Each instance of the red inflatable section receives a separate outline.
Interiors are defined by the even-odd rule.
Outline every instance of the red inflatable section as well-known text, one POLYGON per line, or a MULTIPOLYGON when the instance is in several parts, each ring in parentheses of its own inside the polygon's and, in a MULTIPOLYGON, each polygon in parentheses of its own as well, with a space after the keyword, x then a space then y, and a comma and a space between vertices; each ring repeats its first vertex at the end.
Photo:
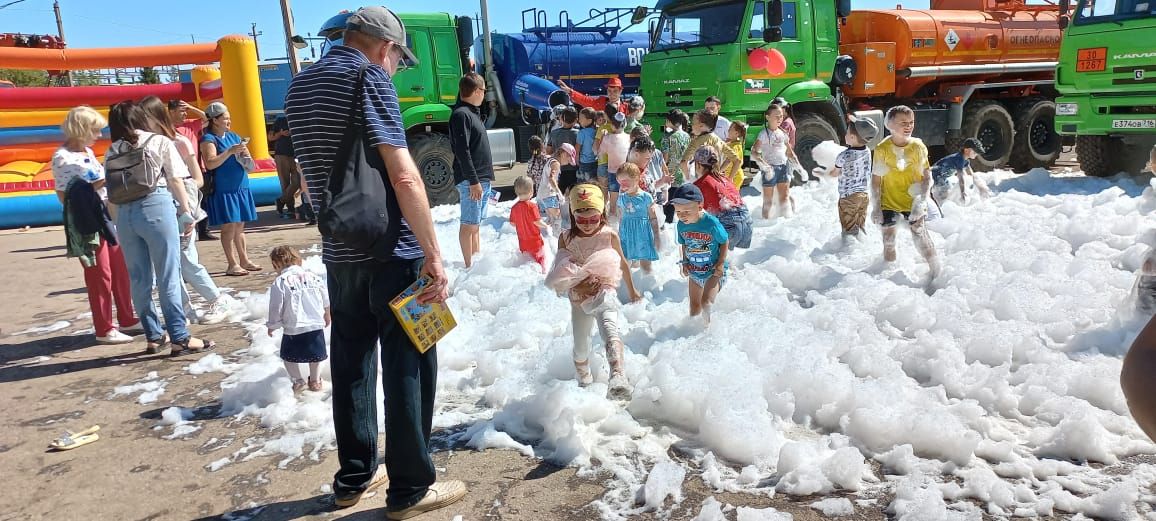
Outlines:
MULTIPOLYGON (((163 100, 180 99, 191 102, 196 100, 196 91, 192 83, 172 83, 155 85, 98 86, 65 88, 53 87, 5 89, 0 90, 0 107, 7 109, 42 109, 48 107, 72 107, 83 104, 93 106, 106 107, 128 99, 138 100, 150 95, 155 95, 163 100)), ((202 92, 202 99, 216 99, 221 97, 220 82, 209 82, 215 85, 206 85, 202 92)))
MULTIPOLYGON (((28 145, 10 148, 0 147, 0 165, 4 165, 8 163, 20 160, 38 162, 49 162, 55 152, 59 147, 58 143, 47 145, 28 145)), ((110 144, 108 140, 99 140, 92 147, 93 151, 98 157, 103 155, 110 144)))

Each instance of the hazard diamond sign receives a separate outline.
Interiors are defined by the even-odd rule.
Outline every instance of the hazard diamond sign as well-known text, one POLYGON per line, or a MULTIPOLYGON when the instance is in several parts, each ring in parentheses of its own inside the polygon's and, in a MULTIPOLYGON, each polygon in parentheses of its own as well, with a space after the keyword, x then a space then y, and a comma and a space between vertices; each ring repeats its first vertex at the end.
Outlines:
POLYGON ((960 39, 956 32, 952 29, 950 29, 944 37, 944 43, 946 44, 950 51, 953 51, 959 43, 960 39))

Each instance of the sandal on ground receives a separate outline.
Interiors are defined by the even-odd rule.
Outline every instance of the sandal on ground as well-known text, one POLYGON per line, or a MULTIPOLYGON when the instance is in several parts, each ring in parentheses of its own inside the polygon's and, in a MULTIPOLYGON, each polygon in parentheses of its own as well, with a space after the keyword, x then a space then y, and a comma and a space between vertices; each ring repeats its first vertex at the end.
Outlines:
POLYGON ((292 382, 292 389, 294 393, 298 393, 303 391, 307 388, 307 384, 305 380, 299 378, 295 378, 291 380, 292 382))
POLYGON ((169 339, 167 335, 164 335, 161 339, 157 340, 149 340, 146 349, 146 354, 156 354, 160 352, 167 347, 169 343, 169 339))
POLYGON ((239 267, 231 267, 226 270, 225 275, 228 276, 245 276, 250 274, 249 272, 239 267))
POLYGON ((263 270, 264 267, 250 263, 248 264, 244 264, 240 267, 251 272, 258 272, 263 270))
POLYGON ((214 341, 203 339, 196 339, 191 336, 180 342, 172 341, 173 348, 169 356, 174 358, 203 353, 213 349, 217 346, 214 341), (190 345, 193 340, 198 340, 203 344, 200 346, 192 346, 190 345))
POLYGON ((321 380, 319 379, 310 378, 308 382, 308 390, 315 392, 319 392, 323 390, 323 386, 321 380))

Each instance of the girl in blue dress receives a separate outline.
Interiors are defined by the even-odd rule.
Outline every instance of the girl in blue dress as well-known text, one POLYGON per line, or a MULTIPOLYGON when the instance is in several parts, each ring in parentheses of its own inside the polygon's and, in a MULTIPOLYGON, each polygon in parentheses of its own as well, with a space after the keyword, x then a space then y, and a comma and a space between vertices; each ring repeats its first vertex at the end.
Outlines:
POLYGON ((230 130, 231 120, 227 107, 223 103, 215 102, 206 107, 205 113, 208 123, 200 144, 201 157, 208 172, 213 177, 213 192, 206 198, 209 224, 221 227, 220 239, 228 265, 225 275, 242 276, 255 271, 261 271, 262 267, 251 262, 247 255, 244 231, 245 223, 257 220, 254 200, 249 188, 248 170, 254 165, 245 140, 230 130))
POLYGON ((657 218, 653 195, 641 189, 641 170, 632 163, 625 163, 619 170, 618 175, 622 192, 617 202, 621 217, 619 231, 623 253, 628 261, 639 261, 644 272, 649 273, 653 262, 659 259, 658 252, 660 245, 659 221, 657 218))

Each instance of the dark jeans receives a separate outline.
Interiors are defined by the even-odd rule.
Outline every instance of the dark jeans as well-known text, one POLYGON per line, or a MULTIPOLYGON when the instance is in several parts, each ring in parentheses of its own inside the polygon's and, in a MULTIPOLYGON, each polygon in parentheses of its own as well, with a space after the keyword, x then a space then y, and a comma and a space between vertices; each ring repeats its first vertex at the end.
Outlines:
POLYGON ((414 347, 388 305, 393 298, 418 279, 423 259, 326 264, 332 316, 330 365, 333 385, 332 404, 340 468, 335 475, 334 488, 337 493, 365 490, 378 464, 378 426, 375 403, 377 396, 376 347, 379 341, 385 417, 385 464, 390 479, 386 499, 389 510, 405 509, 420 501, 436 478, 428 446, 431 433, 437 374, 436 346, 422 355, 414 347))

